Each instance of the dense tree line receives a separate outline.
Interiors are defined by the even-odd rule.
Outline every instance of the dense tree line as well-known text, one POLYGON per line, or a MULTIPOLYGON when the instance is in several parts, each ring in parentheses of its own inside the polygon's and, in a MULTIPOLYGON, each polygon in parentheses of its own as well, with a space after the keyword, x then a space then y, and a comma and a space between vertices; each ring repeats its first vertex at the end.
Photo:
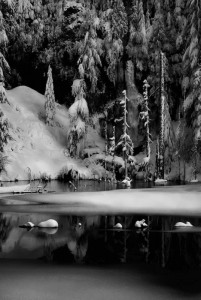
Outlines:
MULTIPOLYGON (((81 112, 77 111, 76 120, 81 136, 84 129, 82 122, 88 114, 86 102, 89 108, 89 112, 99 111, 107 102, 116 98, 130 85, 143 92, 143 82, 146 78, 150 87, 149 96, 150 118, 157 122, 160 108, 160 52, 164 53, 166 60, 164 71, 164 89, 166 101, 166 109, 172 120, 178 120, 179 116, 184 117, 188 126, 192 126, 195 140, 200 139, 201 115, 201 91, 200 42, 201 28, 200 24, 201 10, 200 0, 131 0, 90 0, 86 1, 82 0, 69 1, 65 0, 3 0, 0 5, 0 52, 6 59, 11 67, 11 74, 5 74, 7 87, 13 87, 20 84, 24 84, 44 93, 47 77, 48 65, 52 66, 56 100, 70 107, 74 101, 83 101, 75 105, 81 112)), ((71 110, 73 116, 75 119, 75 110, 71 110)))

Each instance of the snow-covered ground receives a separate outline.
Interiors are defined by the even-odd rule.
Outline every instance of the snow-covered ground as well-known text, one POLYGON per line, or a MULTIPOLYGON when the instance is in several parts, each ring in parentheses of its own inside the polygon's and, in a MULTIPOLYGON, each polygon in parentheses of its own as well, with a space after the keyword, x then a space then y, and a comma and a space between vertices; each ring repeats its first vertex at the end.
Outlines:
MULTIPOLYGON (((13 139, 8 144, 5 148, 5 153, 9 159, 9 164, 6 166, 7 174, 1 174, 0 179, 5 181, 24 180, 29 179, 29 169, 33 179, 40 178, 41 174, 45 173, 53 179, 57 177, 60 171, 63 169, 71 170, 72 169, 79 173, 80 178, 94 178, 94 164, 89 163, 87 167, 85 162, 81 160, 71 158, 66 156, 67 134, 70 120, 69 119, 68 110, 63 106, 57 103, 56 112, 56 125, 53 127, 45 125, 45 111, 44 107, 45 101, 45 97, 29 87, 21 86, 7 92, 8 96, 9 104, 1 104, 1 108, 10 123, 10 133, 13 139)), ((86 141, 86 147, 93 149, 99 149, 99 154, 104 148, 104 141, 93 128, 89 126, 86 141)), ((103 173, 103 168, 97 168, 100 174, 103 173)))
POLYGON ((4 203, 0 205, 0 211, 3 212, 38 213, 53 214, 88 215, 121 215, 128 214, 155 215, 200 216, 201 208, 200 193, 201 195, 201 185, 194 185, 167 187, 162 187, 147 189, 123 189, 107 191, 93 192, 60 193, 36 194, 18 195, 6 196, 1 198, 4 203), (24 201, 23 205, 20 201, 24 201), (25 205, 26 203, 30 205, 25 205))
MULTIPOLYGON (((87 133, 83 154, 83 159, 75 159, 68 156, 66 151, 67 145, 67 138, 70 122, 69 114, 67 108, 57 103, 56 108, 55 127, 45 125, 45 97, 31 88, 25 86, 21 86, 7 92, 9 103, 1 104, 1 108, 10 123, 10 133, 13 139, 8 144, 5 148, 5 153, 9 159, 9 163, 6 167, 7 173, 0 174, 0 180, 5 181, 25 180, 29 179, 31 169, 32 179, 39 179, 43 174, 55 179, 61 171, 66 172, 73 170, 75 175, 83 179, 97 179, 103 177, 112 177, 112 174, 104 169, 104 161, 106 158, 107 166, 111 169, 113 157, 109 155, 105 158, 105 140, 99 135, 100 127, 98 115, 93 116, 92 125, 87 127, 87 133)), ((174 155, 174 161, 171 162, 171 168, 166 168, 167 173, 164 177, 168 180, 174 180, 179 177, 178 159, 174 155)), ((189 181, 194 179, 192 164, 186 164, 184 169, 184 163, 181 161, 180 178, 189 181)), ((154 141, 151 145, 151 172, 154 173, 155 169, 155 154, 156 146, 154 141)), ((115 156, 114 163, 120 169, 125 166, 122 158, 115 156)), ((141 152, 134 158, 138 165, 142 162, 146 154, 141 152)), ((143 172, 138 172, 136 178, 142 180, 144 175, 143 172)), ((201 173, 197 175, 198 180, 201 181, 201 173)))

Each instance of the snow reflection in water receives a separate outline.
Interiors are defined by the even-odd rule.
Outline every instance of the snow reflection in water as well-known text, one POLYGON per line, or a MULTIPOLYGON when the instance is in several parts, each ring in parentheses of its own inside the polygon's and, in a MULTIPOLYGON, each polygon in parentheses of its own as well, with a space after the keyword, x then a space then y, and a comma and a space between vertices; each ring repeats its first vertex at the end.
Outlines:
MULTIPOLYGON (((78 217, 74 216, 61 216, 29 214, 11 214, 7 213, 0 216, 0 259, 5 258, 19 258, 40 259, 66 262, 99 263, 124 262, 131 263, 137 261, 149 263, 154 263, 163 267, 197 267, 201 266, 201 257, 200 253, 201 241, 201 219, 193 218, 189 219, 195 226, 191 228, 174 229, 174 224, 178 221, 178 217, 146 217, 146 221, 151 225, 147 228, 139 229, 135 228, 135 222, 141 216, 82 216, 78 217), (29 220, 35 224, 47 218, 56 218, 60 225, 58 229, 38 228, 33 228, 29 230, 18 227, 29 220), (113 226, 118 222, 123 225, 123 229, 113 229, 113 226)), ((187 218, 179 219, 185 221, 187 218)))

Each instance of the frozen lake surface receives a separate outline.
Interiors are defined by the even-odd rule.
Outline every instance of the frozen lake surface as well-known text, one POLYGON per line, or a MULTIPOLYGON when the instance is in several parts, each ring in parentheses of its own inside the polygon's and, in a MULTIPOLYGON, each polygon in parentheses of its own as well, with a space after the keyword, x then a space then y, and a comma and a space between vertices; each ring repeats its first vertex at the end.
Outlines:
MULTIPOLYGON (((54 212, 60 214, 81 214, 85 215, 92 214, 136 214, 159 215, 174 215, 201 216, 201 184, 191 185, 172 186, 135 189, 116 189, 103 191, 103 185, 99 183, 94 184, 99 185, 101 190, 97 192, 91 191, 95 189, 93 184, 90 193, 88 190, 90 189, 86 182, 82 183, 82 187, 75 192, 64 191, 60 192, 39 194, 9 195, 0 196, 0 211, 4 212, 8 211, 21 212, 49 213, 54 212)), ((65 185, 69 190, 69 185, 65 185)))
POLYGON ((0 196, 0 299, 21 300, 52 299, 94 299, 128 300, 133 299, 201 299, 201 287, 200 283, 201 273, 201 208, 200 185, 164 187, 141 189, 123 189, 120 185, 118 190, 103 191, 110 188, 105 187, 102 183, 86 181, 82 183, 75 193, 70 185, 52 182, 47 189, 57 191, 49 194, 35 194, 0 196), (19 226, 29 221, 35 224, 50 218, 56 219, 59 224, 59 229, 43 229, 35 228, 28 230, 19 226), (175 229, 174 224, 179 221, 190 221, 194 226, 190 228, 181 228, 175 229), (135 229, 135 222, 143 218, 149 223, 149 228, 135 229), (119 230, 113 228, 116 223, 121 223, 123 228, 119 230), (94 185, 99 187, 100 192, 94 192, 94 185))

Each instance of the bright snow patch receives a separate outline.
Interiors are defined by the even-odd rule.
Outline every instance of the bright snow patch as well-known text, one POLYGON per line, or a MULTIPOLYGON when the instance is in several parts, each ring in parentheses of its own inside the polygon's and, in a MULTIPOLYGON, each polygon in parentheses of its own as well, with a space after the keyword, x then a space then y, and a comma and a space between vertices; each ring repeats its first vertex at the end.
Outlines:
POLYGON ((190 180, 190 183, 198 183, 199 182, 198 179, 194 179, 190 180))
POLYGON ((167 183, 167 180, 165 179, 161 179, 157 178, 155 181, 156 184, 160 184, 167 183))
MULTIPOLYGON (((8 144, 5 148, 5 152, 9 159, 9 163, 6 168, 7 170, 7 174, 2 173, 0 179, 3 180, 25 180, 29 179, 29 170, 31 170, 32 179, 40 178, 41 174, 45 173, 53 179, 57 177, 61 169, 65 167, 69 170, 71 169, 78 172, 80 178, 93 178, 93 173, 89 165, 87 168, 81 160, 71 158, 66 155, 67 134, 70 124, 68 110, 63 106, 56 103, 55 127, 45 125, 45 97, 29 87, 21 86, 7 92, 10 105, 6 103, 1 105, 1 108, 8 119, 10 123, 10 133, 13 139, 8 144)), ((104 145, 103 141, 94 129, 88 126, 88 134, 86 140, 86 144, 104 149, 104 145)))

